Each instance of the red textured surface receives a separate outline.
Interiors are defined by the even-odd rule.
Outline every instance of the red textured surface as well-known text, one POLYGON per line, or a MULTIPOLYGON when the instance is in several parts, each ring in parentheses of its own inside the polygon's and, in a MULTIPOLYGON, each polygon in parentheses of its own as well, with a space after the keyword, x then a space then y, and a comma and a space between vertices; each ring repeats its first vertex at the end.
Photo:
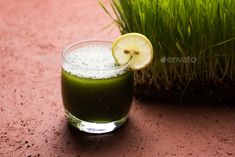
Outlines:
POLYGON ((6 157, 25 156, 54 156, 107 157, 111 156, 115 157, 130 156, 140 157, 171 156, 197 156, 201 157, 208 156, 235 156, 235 108, 230 104, 220 104, 216 105, 203 103, 199 104, 179 104, 155 103, 146 103, 134 101, 130 114, 130 118, 127 124, 115 133, 99 136, 89 135, 81 133, 67 125, 64 114, 60 91, 60 75, 61 53, 64 47, 73 42, 81 40, 94 39, 101 39, 112 40, 119 35, 118 31, 115 27, 102 31, 102 28, 112 22, 100 7, 96 0, 72 0, 68 1, 62 0, 0 0, 0 90, 0 156, 6 157))

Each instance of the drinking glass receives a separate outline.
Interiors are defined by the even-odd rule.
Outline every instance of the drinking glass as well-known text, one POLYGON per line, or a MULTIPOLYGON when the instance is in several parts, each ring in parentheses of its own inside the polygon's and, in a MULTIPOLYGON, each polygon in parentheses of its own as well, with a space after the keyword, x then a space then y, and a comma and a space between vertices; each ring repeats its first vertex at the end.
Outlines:
POLYGON ((106 41, 86 41, 72 44, 63 50, 63 60, 61 74, 61 80, 62 96, 65 113, 69 123, 73 126, 84 132, 97 134, 110 132, 122 126, 126 121, 131 107, 133 96, 134 76, 133 72, 129 67, 129 62, 124 65, 118 65, 114 62, 106 60, 110 60, 114 58, 100 57, 103 56, 110 56, 112 53, 111 48, 113 43, 106 41), (113 65, 102 66, 98 63, 102 63, 102 59, 113 65), (84 53, 85 57, 79 58, 80 53, 84 53))

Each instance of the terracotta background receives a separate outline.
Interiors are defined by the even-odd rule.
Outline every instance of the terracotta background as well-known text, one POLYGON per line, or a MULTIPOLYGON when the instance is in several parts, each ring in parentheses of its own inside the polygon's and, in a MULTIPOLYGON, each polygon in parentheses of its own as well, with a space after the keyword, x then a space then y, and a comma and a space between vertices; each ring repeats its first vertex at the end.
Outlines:
POLYGON ((60 90, 60 75, 61 53, 64 47, 71 43, 82 40, 94 39, 113 40, 119 35, 117 28, 114 26, 104 30, 101 29, 113 22, 101 8, 96 0, 0 0, 0 156, 7 157, 26 156, 78 157, 107 157, 111 156, 116 157, 126 157, 130 156, 141 157, 185 156, 202 157, 213 156, 217 157, 224 156, 235 156, 235 107, 231 104, 214 104, 202 103, 180 104, 153 102, 142 102, 135 100, 132 107, 128 123, 122 128, 114 133, 105 135, 97 136, 80 133, 75 129, 67 125, 64 114, 60 90))

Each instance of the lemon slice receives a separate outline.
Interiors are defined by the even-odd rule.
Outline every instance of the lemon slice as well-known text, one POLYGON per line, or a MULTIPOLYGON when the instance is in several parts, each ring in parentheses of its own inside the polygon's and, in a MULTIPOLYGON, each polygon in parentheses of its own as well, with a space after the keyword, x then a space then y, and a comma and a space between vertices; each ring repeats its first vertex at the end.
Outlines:
POLYGON ((130 61, 130 67, 135 70, 139 70, 143 68, 144 68, 150 64, 153 58, 153 48, 150 41, 149 42, 148 38, 141 34, 137 33, 129 33, 119 37, 113 42, 112 49, 112 54, 115 60, 119 65, 123 65, 130 61))

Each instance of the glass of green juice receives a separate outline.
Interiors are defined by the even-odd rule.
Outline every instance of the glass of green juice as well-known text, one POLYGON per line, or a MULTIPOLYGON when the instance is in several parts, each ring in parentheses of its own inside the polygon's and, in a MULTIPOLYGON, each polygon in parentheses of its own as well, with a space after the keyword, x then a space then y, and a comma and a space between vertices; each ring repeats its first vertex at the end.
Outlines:
POLYGON ((120 127, 126 122, 131 106, 133 97, 134 79, 133 72, 129 67, 129 62, 124 65, 117 65, 112 55, 112 43, 107 41, 86 41, 73 44, 67 47, 63 52, 63 60, 61 74, 62 97, 65 111, 68 122, 73 126, 84 132, 97 134, 110 132, 120 127))

